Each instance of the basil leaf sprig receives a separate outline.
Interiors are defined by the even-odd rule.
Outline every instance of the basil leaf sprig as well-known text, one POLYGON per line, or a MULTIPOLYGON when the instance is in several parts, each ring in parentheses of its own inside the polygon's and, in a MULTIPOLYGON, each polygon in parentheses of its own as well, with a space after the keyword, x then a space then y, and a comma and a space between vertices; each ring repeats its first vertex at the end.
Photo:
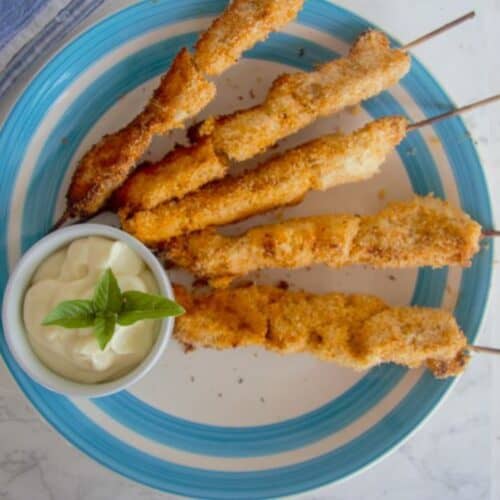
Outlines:
POLYGON ((128 326, 138 321, 177 316, 184 314, 184 309, 177 303, 163 296, 145 293, 138 291, 127 291, 122 293, 112 269, 107 268, 97 284, 91 300, 75 300, 63 301, 44 318, 42 325, 55 325, 70 329, 93 327, 93 333, 101 349, 104 350, 114 334, 117 325, 128 326))

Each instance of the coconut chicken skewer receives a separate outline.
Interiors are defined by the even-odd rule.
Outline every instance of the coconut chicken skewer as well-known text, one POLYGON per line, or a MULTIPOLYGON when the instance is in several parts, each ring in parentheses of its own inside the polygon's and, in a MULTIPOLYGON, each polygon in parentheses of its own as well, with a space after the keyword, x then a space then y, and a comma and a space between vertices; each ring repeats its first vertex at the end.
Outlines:
POLYGON ((235 278, 256 270, 267 268, 296 268, 321 263, 335 268, 355 264, 368 265, 377 268, 398 268, 428 266, 437 267, 449 265, 469 266, 472 258, 480 250, 481 226, 466 214, 442 200, 430 196, 416 198, 411 201, 393 202, 377 214, 369 216, 339 215, 323 215, 293 219, 280 223, 256 227, 239 236, 224 236, 211 229, 169 240, 160 254, 162 260, 172 262, 190 271, 198 277, 209 279, 211 286, 225 287, 235 278))
POLYGON ((205 75, 218 75, 236 61, 242 52, 268 36, 270 32, 279 29, 294 18, 302 6, 304 0, 234 0, 223 13, 200 38, 192 55, 185 49, 180 51, 169 70, 162 78, 160 84, 142 112, 121 130, 105 136, 82 157, 73 176, 67 195, 67 209, 56 225, 57 227, 71 217, 82 219, 90 217, 103 209, 113 191, 124 182, 135 166, 138 160, 146 151, 155 135, 164 134, 176 128, 181 128, 185 120, 198 114, 213 98, 216 92, 215 85, 207 79, 205 75))
MULTIPOLYGON (((281 75, 275 80, 264 102, 254 107, 216 118, 210 118, 190 132, 191 138, 196 142, 191 146, 178 148, 157 163, 142 165, 113 196, 112 208, 119 209, 122 215, 137 210, 150 209, 170 199, 180 198, 210 181, 224 177, 229 169, 230 160, 242 161, 250 158, 267 149, 281 139, 296 132, 321 117, 332 114, 376 95, 397 83, 410 70, 410 57, 405 51, 406 47, 415 46, 416 41, 401 49, 392 49, 386 34, 370 31, 360 36, 351 49, 347 57, 334 60, 322 65, 315 71, 281 75)), ((420 43, 474 16, 472 12, 419 39, 420 43)))
POLYGON ((414 368, 424 365, 438 378, 456 376, 464 370, 468 360, 467 339, 460 329, 451 313, 444 310, 415 307, 391 307, 378 298, 368 295, 349 295, 338 293, 319 295, 298 291, 285 291, 271 286, 255 286, 233 289, 217 290, 207 295, 194 296, 181 287, 175 286, 176 298, 186 310, 186 314, 176 319, 175 336, 179 341, 190 346, 224 349, 248 346, 259 346, 281 354, 309 353, 325 361, 329 361, 358 370, 365 370, 383 363, 394 363, 414 368))

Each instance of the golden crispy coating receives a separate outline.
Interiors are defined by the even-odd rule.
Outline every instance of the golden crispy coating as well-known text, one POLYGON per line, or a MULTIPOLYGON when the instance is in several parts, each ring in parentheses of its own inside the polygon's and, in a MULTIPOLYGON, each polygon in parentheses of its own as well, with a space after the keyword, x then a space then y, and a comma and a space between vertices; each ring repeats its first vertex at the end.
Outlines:
POLYGON ((359 219, 349 215, 325 215, 290 220, 285 222, 257 227, 238 237, 221 236, 212 228, 171 239, 165 245, 160 255, 161 260, 172 262, 192 272, 197 276, 209 279, 212 286, 221 287, 227 286, 233 278, 258 269, 273 268, 296 268, 308 266, 315 263, 323 263, 333 266, 345 265, 348 261, 353 238, 358 231, 359 219))
POLYGON ((320 66, 316 71, 282 75, 274 82, 263 104, 225 116, 209 119, 191 133, 194 139, 207 135, 212 135, 217 151, 225 152, 231 159, 240 161, 250 158, 270 147, 278 141, 311 123, 319 117, 329 115, 377 94, 398 82, 410 69, 410 58, 405 52, 391 49, 387 37, 382 33, 371 31, 361 36, 353 47, 348 57, 339 59, 320 66))
POLYGON ((469 266, 474 255, 480 250, 481 226, 458 208, 437 198, 428 196, 415 198, 412 202, 399 202, 391 203, 377 215, 362 217, 357 235, 353 240, 350 256, 351 262, 378 267, 391 267, 426 266, 439 267, 447 265, 469 266))
POLYGON ((373 122, 349 135, 336 134, 313 140, 263 164, 254 170, 235 177, 228 177, 203 187, 179 200, 164 203, 149 211, 138 211, 128 218, 122 217, 123 228, 145 243, 154 245, 178 235, 199 230, 209 226, 227 224, 271 209, 281 205, 297 203, 311 190, 324 190, 337 185, 366 179, 376 174, 388 154, 406 136, 407 120, 402 117, 387 117, 373 122))
MULTIPOLYGON (((283 75, 276 80, 263 104, 225 117, 208 119, 198 128, 192 129, 191 137, 195 142, 207 137, 212 140, 217 154, 223 158, 229 157, 238 160, 247 159, 264 150, 280 139, 295 132, 318 118, 339 110, 344 107, 376 94, 396 82, 409 70, 409 58, 403 52, 390 49, 388 40, 382 33, 369 32, 360 37, 353 47, 349 56, 321 66, 317 71, 283 75)), ((127 205, 149 208, 179 196, 168 189, 155 188, 152 178, 148 185, 141 184, 138 190, 131 194, 132 200, 127 200, 128 186, 119 198, 120 205, 124 207, 124 214, 129 211, 127 205), (139 200, 140 196, 144 196, 144 204, 139 200), (150 203, 151 198, 155 200, 155 205, 150 203)), ((198 180, 206 182, 222 177, 221 170, 211 168, 216 163, 199 162, 194 157, 190 169, 198 180)), ((216 39, 211 29, 204 43, 216 39)), ((242 2, 234 2, 232 6, 243 12, 242 2)), ((272 8, 283 8, 276 5, 280 2, 262 2, 261 8, 267 3, 273 4, 272 8)), ((169 169, 167 162, 162 160, 162 169, 169 169)), ((192 191, 202 185, 193 181, 192 191)), ((177 182, 172 174, 169 181, 177 182)), ((190 151, 186 149, 183 154, 189 155, 190 151)), ((244 36, 240 29, 237 36, 244 36)))
POLYGON ((201 38, 193 58, 186 49, 181 50, 143 111, 134 120, 119 131, 105 136, 82 157, 73 176, 67 195, 67 209, 61 221, 68 217, 86 218, 93 215, 103 208, 114 190, 124 182, 140 158, 149 146, 154 135, 163 134, 175 128, 182 127, 185 120, 196 115, 212 100, 216 92, 215 85, 206 79, 205 74, 218 74, 234 62, 242 52, 258 41, 265 39, 269 32, 279 28, 294 17, 303 4, 303 0, 290 0, 286 2, 267 0, 235 0, 224 13, 201 38))
POLYGON ((152 98, 147 105, 143 113, 147 118, 147 124, 153 134, 161 135, 175 128, 182 128, 185 120, 194 116, 212 100, 216 93, 215 85, 206 79, 194 63, 193 58, 186 49, 182 49, 174 60, 170 69, 163 77, 159 86, 155 91, 152 98))
POLYGON ((161 161, 151 164, 145 164, 137 169, 114 194, 112 200, 112 205, 120 210, 122 214, 138 210, 151 209, 166 200, 174 198, 180 198, 189 192, 194 191, 201 186, 214 179, 221 178, 226 174, 228 166, 227 161, 220 155, 216 155, 211 140, 207 138, 190 147, 178 147, 168 154, 161 161))
POLYGON ((258 42, 266 39, 271 32, 279 29, 294 19, 302 6, 305 0, 233 0, 221 16, 216 19, 208 30, 204 33, 196 44, 195 61, 200 70, 209 75, 219 75, 239 58, 244 51, 250 48, 258 42))
POLYGON ((437 267, 448 265, 469 266, 472 258, 480 250, 481 227, 466 214, 448 203, 432 196, 417 197, 410 201, 393 202, 376 215, 362 217, 350 215, 326 215, 293 219, 285 222, 256 227, 239 236, 223 236, 211 229, 175 238, 167 242, 160 256, 165 260, 171 261, 201 277, 208 278, 213 286, 226 286, 234 278, 255 270, 269 268, 296 268, 321 263, 334 267, 356 264, 363 264, 379 268, 398 268, 428 266, 437 267))
POLYGON ((132 122, 117 132, 105 136, 82 157, 73 176, 67 196, 68 212, 71 217, 89 217, 102 209, 114 190, 124 182, 138 160, 150 145, 153 135, 162 134, 176 127, 181 127, 184 120, 196 114, 212 100, 215 94, 215 86, 210 82, 197 70, 189 53, 184 49, 178 54, 169 70, 163 77, 159 86, 144 110, 132 122))
POLYGON ((332 361, 361 371, 382 363, 391 362, 411 367, 427 365, 437 377, 454 376, 464 369, 466 360, 464 353, 468 343, 452 315, 446 311, 426 308, 397 307, 391 308, 378 298, 367 295, 348 295, 337 293, 316 295, 304 292, 286 291, 274 287, 264 286, 219 290, 208 295, 194 296, 181 287, 175 286, 176 297, 186 310, 186 314, 176 319, 175 332, 177 339, 188 345, 221 349, 249 346, 259 346, 282 354, 307 352, 325 361, 332 361), (456 361, 459 357, 463 360, 462 365, 456 361))

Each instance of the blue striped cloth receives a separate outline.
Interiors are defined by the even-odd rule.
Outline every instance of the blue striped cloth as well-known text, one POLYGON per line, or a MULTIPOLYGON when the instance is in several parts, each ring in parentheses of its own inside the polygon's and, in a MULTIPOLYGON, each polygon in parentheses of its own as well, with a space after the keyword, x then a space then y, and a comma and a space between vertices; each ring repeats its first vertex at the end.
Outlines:
POLYGON ((21 78, 31 65, 55 49, 58 43, 102 4, 106 0, 0 0, 0 61, 3 61, 2 56, 15 41, 25 40, 24 44, 14 53, 9 56, 0 74, 0 99, 14 82, 21 78), (46 22, 40 27, 32 28, 42 16, 46 22), (43 17, 44 12, 54 14, 43 17), (37 33, 30 37, 31 32, 37 33))

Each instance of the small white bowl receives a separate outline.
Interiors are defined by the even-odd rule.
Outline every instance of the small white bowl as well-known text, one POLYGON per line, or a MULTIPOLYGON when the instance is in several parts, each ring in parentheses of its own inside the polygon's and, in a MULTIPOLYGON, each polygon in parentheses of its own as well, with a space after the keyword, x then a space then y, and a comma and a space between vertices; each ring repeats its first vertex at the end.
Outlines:
POLYGON ((152 252, 136 239, 124 232, 113 227, 97 224, 80 224, 58 230, 41 239, 25 253, 11 274, 5 291, 2 312, 2 321, 7 343, 11 352, 20 366, 36 381, 47 388, 64 395, 84 397, 100 397, 120 391, 136 382, 151 370, 165 350, 174 327, 174 318, 167 318, 162 321, 157 339, 147 357, 135 368, 123 376, 110 382, 87 384, 71 381, 53 372, 42 363, 33 351, 27 336, 22 315, 22 308, 25 294, 35 271, 44 260, 60 248, 79 238, 91 236, 100 236, 124 242, 138 254, 150 268, 158 284, 160 293, 169 298, 174 299, 170 282, 166 272, 152 252))

